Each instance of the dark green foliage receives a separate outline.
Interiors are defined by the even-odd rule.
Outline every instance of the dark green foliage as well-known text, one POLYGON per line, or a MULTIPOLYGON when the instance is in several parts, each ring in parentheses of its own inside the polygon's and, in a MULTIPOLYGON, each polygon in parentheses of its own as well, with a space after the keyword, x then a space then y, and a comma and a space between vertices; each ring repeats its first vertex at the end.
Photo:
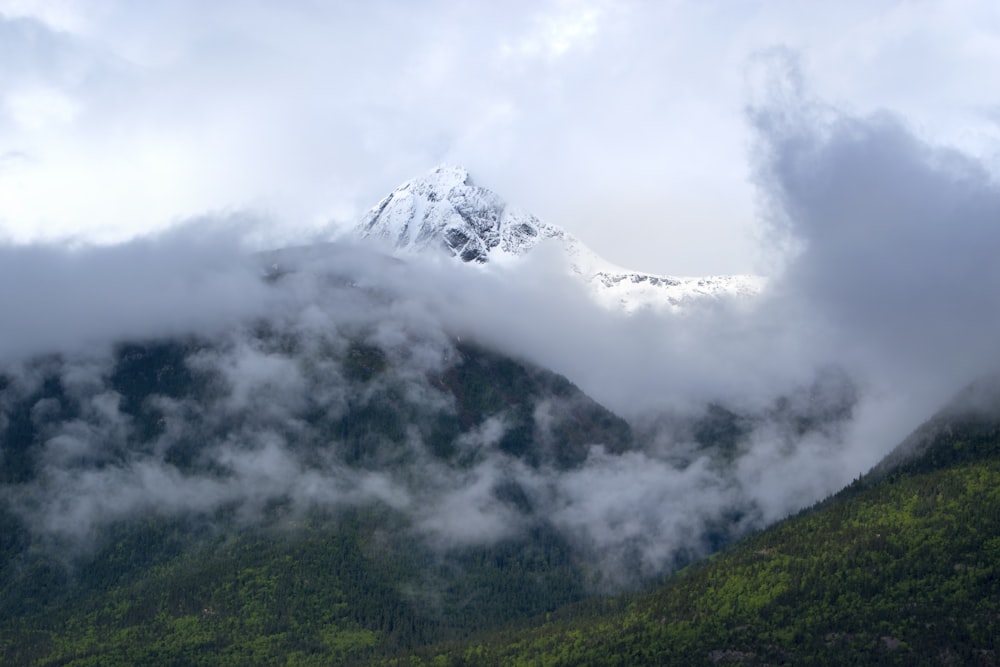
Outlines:
MULTIPOLYGON (((338 444, 340 457, 348 464, 369 469, 405 465, 417 455, 408 442, 415 435, 431 455, 461 468, 476 462, 484 451, 457 448, 457 438, 482 426, 490 417, 502 420, 504 433, 492 447, 535 466, 548 463, 564 468, 582 464, 592 445, 600 444, 613 453, 625 451, 634 444, 629 425, 589 398, 562 377, 475 346, 457 345, 457 361, 441 374, 423 380, 429 384, 419 391, 435 390, 454 407, 431 409, 409 397, 414 387, 394 377, 385 353, 371 344, 352 343, 342 361, 345 378, 357 389, 349 393, 348 408, 337 420, 325 427, 338 444), (542 427, 535 413, 542 406, 549 411, 542 427)), ((327 415, 319 414, 309 417, 317 423, 329 422, 327 415)))
MULTIPOLYGON (((577 601, 586 595, 584 571, 565 538, 536 518, 530 495, 513 479, 498 481, 492 492, 498 502, 524 517, 524 531, 486 546, 436 545, 413 529, 405 515, 376 505, 337 506, 305 513, 280 496, 263 499, 250 524, 237 503, 167 516, 135 516, 99 526, 81 542, 61 541, 36 530, 0 495, 0 664, 335 664, 368 659, 430 643, 455 640, 577 601)), ((340 369, 346 404, 334 410, 306 401, 287 445, 303 462, 328 462, 332 452, 338 467, 373 470, 414 475, 432 459, 461 471, 488 455, 491 446, 535 465, 573 466, 583 461, 594 444, 618 453, 632 446, 629 425, 585 396, 564 378, 476 347, 459 347, 456 365, 435 378, 396 372, 382 349, 359 341, 343 352, 330 351, 330 368, 340 369), (501 441, 455 445, 494 416, 507 426, 501 441), (542 426, 535 417, 540 404, 547 410, 542 426)), ((214 412, 228 394, 224 377, 207 374, 191 355, 225 353, 225 349, 194 341, 149 341, 118 346, 107 367, 105 388, 119 393, 124 436, 95 446, 96 466, 128 466, 132 456, 175 474, 222 479, 231 473, 204 453, 231 433, 254 430, 258 414, 214 412), (165 431, 165 416, 185 428, 165 431)), ((44 445, 44 429, 76 416, 80 409, 62 388, 60 360, 51 360, 51 371, 22 396, 12 381, 3 386, 5 484, 25 483, 36 474, 35 452, 44 445)), ((296 341, 261 329, 257 342, 266 354, 283 355, 296 341)))
POLYGON ((45 423, 74 418, 79 407, 66 394, 56 369, 59 363, 57 359, 46 359, 38 362, 34 370, 42 375, 40 385, 28 395, 4 395, 14 393, 13 385, 6 381, 0 389, 0 405, 8 404, 5 429, 0 430, 0 483, 23 483, 31 481, 37 474, 37 459, 40 448, 45 439, 45 423))
POLYGON ((736 413, 718 404, 713 403, 708 405, 703 416, 694 423, 692 430, 693 439, 703 448, 716 447, 724 457, 728 459, 735 457, 738 447, 753 430, 753 419, 736 413))
POLYGON ((385 355, 379 348, 367 344, 356 343, 351 346, 345 358, 343 366, 345 375, 350 381, 366 382, 370 380, 376 375, 386 369, 388 365, 385 355))
MULTIPOLYGON (((136 428, 136 435, 140 441, 149 441, 162 433, 161 412, 148 400, 155 396, 199 398, 203 383, 199 383, 187 362, 187 357, 199 347, 192 341, 165 340, 122 344, 115 351, 115 363, 108 379, 110 387, 120 395, 122 411, 132 417, 136 428)), ((190 452, 177 451, 173 455, 180 464, 190 463, 192 456, 190 452)))
POLYGON ((862 487, 877 482, 885 475, 924 472, 929 472, 951 466, 997 457, 1000 440, 1000 376, 988 376, 977 381, 962 391, 953 401, 924 424, 894 450, 862 480, 862 487))
POLYGON ((591 445, 603 445, 607 451, 618 453, 625 451, 633 445, 633 437, 628 424, 589 398, 562 376, 518 363, 511 359, 476 346, 458 345, 460 360, 436 381, 456 398, 458 426, 464 431, 492 416, 502 416, 507 428, 498 444, 499 449, 534 466, 552 462, 560 468, 569 468, 580 464, 586 459, 591 445), (547 401, 552 407, 553 419, 549 429, 541 428, 535 415, 541 401, 547 401))
POLYGON ((115 355, 115 366, 109 378, 111 387, 122 396, 123 409, 130 414, 136 414, 141 410, 146 399, 155 394, 173 397, 178 397, 191 392, 193 376, 186 363, 186 358, 191 350, 188 345, 177 341, 154 341, 147 343, 130 343, 119 346, 115 355))
POLYGON ((707 404, 702 413, 690 418, 680 418, 672 425, 679 438, 688 438, 698 445, 698 455, 708 453, 720 463, 729 464, 736 460, 750 445, 751 437, 758 428, 768 428, 768 438, 780 438, 789 452, 808 434, 813 433, 836 440, 840 428, 850 421, 859 397, 857 388, 843 370, 836 367, 819 369, 813 382, 794 391, 779 396, 763 408, 751 409, 715 402, 707 404))
POLYGON ((32 643, 11 642, 0 656, 15 663, 36 655, 39 664, 251 664, 297 661, 344 659, 373 645, 377 633, 361 628, 356 617, 387 628, 381 641, 394 646, 392 628, 401 605, 400 596, 381 581, 395 579, 359 553, 358 527, 346 522, 337 534, 302 527, 293 534, 273 535, 251 532, 235 537, 193 537, 178 524, 152 523, 134 528, 127 537, 110 545, 100 556, 119 556, 116 563, 105 563, 98 557, 78 562, 70 598, 50 611, 48 619, 25 617, 3 629, 8 636, 31 635, 32 643), (168 543, 179 539, 184 549, 176 551, 168 543), (141 535, 147 536, 152 543, 144 545, 141 535))
POLYGON ((437 621, 433 635, 448 639, 462 637, 472 632, 496 627, 512 620, 528 618, 583 598, 587 591, 579 568, 565 539, 551 529, 543 526, 537 526, 524 535, 500 541, 490 545, 464 548, 451 552, 446 560, 438 558, 422 566, 426 596, 416 598, 422 608, 432 608, 437 621))
POLYGON ((518 510, 523 514, 529 514, 534 510, 532 502, 520 484, 514 480, 504 480, 495 485, 493 489, 494 497, 504 503, 518 510))
POLYGON ((838 367, 830 366, 819 370, 813 382, 792 395, 780 398, 770 412, 770 417, 789 426, 794 434, 798 436, 817 431, 828 432, 849 420, 858 401, 858 390, 844 370, 838 367))
POLYGON ((207 520, 147 520, 117 526, 101 548, 65 564, 43 553, 25 561, 18 576, 2 590, 6 599, 20 601, 17 608, 6 606, 0 620, 0 663, 9 664, 281 664, 337 664, 435 641, 455 639, 510 621, 548 611, 584 595, 568 546, 553 532, 540 528, 526 536, 489 546, 460 549, 446 557, 407 535, 405 522, 391 512, 373 508, 332 515, 315 514, 294 524, 218 534, 207 520))
POLYGON ((488 639, 445 647, 390 661, 398 665, 532 665, 789 664, 846 665, 869 664, 996 664, 1000 658, 1000 434, 995 411, 967 410, 961 402, 936 417, 913 436, 921 444, 893 471, 880 470, 834 497, 742 542, 720 555, 682 570, 657 592, 620 601, 600 612, 586 607, 569 608, 537 628, 503 632, 488 639))
MULTIPOLYGON (((88 545, 69 551, 34 534, 3 497, 0 504, 0 664, 72 665, 159 664, 633 665, 652 664, 989 664, 997 661, 1000 632, 1000 423, 995 410, 965 402, 943 411, 910 438, 891 460, 838 495, 709 559, 689 566, 653 592, 612 599, 585 599, 588 573, 562 535, 533 518, 532 498, 514 479, 497 481, 492 495, 524 518, 526 530, 488 545, 443 547, 420 538, 403 514, 379 505, 296 513, 279 497, 271 498, 251 528, 239 516, 239 507, 222 506, 212 514, 133 519, 111 525, 88 545)), ((416 432, 434 456, 461 469, 465 463, 454 441, 495 415, 514 425, 497 447, 531 464, 570 467, 582 461, 592 443, 620 452, 630 445, 628 426, 583 396, 562 378, 473 347, 460 347, 460 361, 427 384, 453 399, 452 409, 429 413, 413 403, 378 349, 358 344, 340 361, 355 389, 345 415, 316 422, 338 437, 342 462, 363 467, 402 465, 413 454, 406 440, 416 432), (534 414, 544 402, 552 411, 544 428, 534 414)), ((152 345, 120 350, 112 379, 139 420, 152 418, 150 397, 196 395, 212 384, 182 368, 192 348, 152 345)), ((19 436, 29 473, 42 411, 71 416, 76 408, 53 374, 26 396, 5 395, 8 432, 19 436)), ((792 429, 828 428, 844 405, 837 389, 807 400, 814 412, 786 407, 792 429)), ((709 447, 736 447, 746 427, 742 417, 721 407, 707 414, 701 435, 709 447)), ((722 544, 740 515, 724 515, 707 532, 713 547, 722 544)), ((167 463, 196 467, 197 456, 183 448, 167 455, 167 463)))
POLYGON ((406 406, 397 388, 388 387, 372 392, 362 401, 354 403, 341 419, 336 434, 341 444, 339 449, 342 460, 353 466, 378 467, 391 464, 402 464, 401 458, 408 454, 402 446, 406 437, 406 406))
MULTIPOLYGON (((0 499, 0 581, 10 581, 16 557, 27 549, 31 542, 31 536, 26 526, 20 517, 11 512, 6 499, 0 499)), ((2 612, 4 603, 10 600, 0 597, 0 612, 2 612)))

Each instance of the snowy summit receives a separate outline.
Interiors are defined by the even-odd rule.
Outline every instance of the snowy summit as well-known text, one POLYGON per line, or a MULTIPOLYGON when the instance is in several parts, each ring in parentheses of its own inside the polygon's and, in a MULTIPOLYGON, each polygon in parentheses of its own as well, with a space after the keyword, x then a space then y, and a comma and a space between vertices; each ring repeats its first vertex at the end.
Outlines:
POLYGON ((439 166, 423 177, 404 183, 372 209, 364 218, 359 226, 360 236, 377 238, 388 242, 397 250, 423 250, 430 247, 446 248, 466 262, 485 262, 501 254, 519 256, 530 250, 540 239, 566 235, 561 230, 541 222, 535 216, 509 207, 496 193, 473 184, 466 169, 456 166, 439 166))
POLYGON ((359 237, 380 241, 399 253, 442 250, 466 262, 479 264, 521 257, 544 240, 556 243, 563 253, 571 272, 588 283, 595 298, 604 305, 623 308, 628 311, 649 307, 674 309, 693 299, 754 296, 763 289, 763 278, 748 275, 689 277, 664 276, 631 271, 608 262, 563 229, 541 221, 533 215, 510 206, 497 194, 472 182, 466 168, 443 164, 425 175, 402 184, 367 213, 356 228, 359 237))

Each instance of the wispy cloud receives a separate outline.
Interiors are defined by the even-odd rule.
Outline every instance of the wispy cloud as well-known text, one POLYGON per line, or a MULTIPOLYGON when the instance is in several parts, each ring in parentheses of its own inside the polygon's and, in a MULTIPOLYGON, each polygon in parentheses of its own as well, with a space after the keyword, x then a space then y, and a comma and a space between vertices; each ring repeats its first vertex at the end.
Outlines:
POLYGON ((984 157, 997 154, 997 132, 980 111, 995 104, 978 73, 995 69, 1000 54, 988 29, 997 14, 993 3, 969 1, 939 9, 904 3, 846 2, 831 10, 787 1, 768 3, 550 1, 512 4, 375 2, 366 4, 181 2, 26 3, 9 0, 0 5, 0 144, 29 156, 0 179, 0 231, 20 241, 78 236, 116 242, 210 210, 258 208, 270 212, 287 240, 319 231, 333 219, 350 222, 394 185, 443 161, 460 162, 523 207, 574 232, 620 263, 667 274, 742 273, 758 270, 754 202, 743 153, 751 138, 742 120, 743 64, 752 53, 779 43, 798 50, 819 92, 855 109, 900 108, 927 134, 984 157))

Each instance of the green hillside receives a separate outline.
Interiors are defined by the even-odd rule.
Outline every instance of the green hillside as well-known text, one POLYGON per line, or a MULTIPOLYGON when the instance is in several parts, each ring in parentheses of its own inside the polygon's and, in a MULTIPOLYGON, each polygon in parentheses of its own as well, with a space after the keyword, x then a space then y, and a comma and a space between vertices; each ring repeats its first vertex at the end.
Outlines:
POLYGON ((802 664, 992 665, 1000 662, 1000 425, 996 382, 976 384, 914 434, 884 464, 836 496, 675 575, 661 589, 647 595, 569 608, 526 629, 512 629, 475 642, 431 650, 390 663, 400 665, 527 665, 802 664))
POLYGON ((549 611, 587 596, 588 574, 579 554, 533 510, 531 500, 514 477, 499 477, 488 490, 489 500, 520 529, 507 536, 465 544, 440 544, 419 527, 409 507, 394 508, 375 498, 298 506, 287 492, 261 491, 258 506, 248 507, 254 488, 229 501, 162 513, 151 507, 110 521, 97 518, 83 537, 41 532, 31 524, 41 486, 54 477, 53 435, 88 422, 86 398, 108 386, 120 397, 124 437, 106 443, 69 472, 79 477, 140 464, 179 480, 220 488, 235 475, 210 446, 214 439, 237 453, 261 449, 229 441, 241 429, 297 429, 289 441, 302 465, 295 475, 317 474, 323 484, 334 485, 339 477, 396 476, 433 501, 436 470, 446 470, 455 480, 492 452, 530 468, 570 469, 581 464, 593 443, 605 443, 608 453, 626 452, 633 443, 629 425, 584 395, 564 378, 475 346, 457 345, 452 362, 441 371, 414 373, 390 362, 381 347, 358 341, 318 359, 306 358, 287 340, 280 349, 265 332, 260 339, 276 357, 311 368, 322 361, 328 365, 289 420, 268 424, 261 415, 224 409, 232 394, 223 378, 192 361, 214 349, 205 341, 158 341, 120 345, 100 382, 80 398, 64 385, 70 374, 58 357, 34 361, 32 385, 13 374, 0 385, 0 664, 77 665, 142 664, 337 664, 450 639, 549 611), (490 420, 503 419, 507 427, 496 441, 470 447, 467 440, 490 420), (184 413, 186 429, 173 437, 168 419, 181 401, 210 407, 184 413), (316 398, 331 386, 346 386, 347 401, 336 412, 316 398), (533 417, 539 403, 547 407, 544 424, 533 417))
MULTIPOLYGON (((43 604, 10 612, 22 612, 2 623, 2 664, 75 665, 149 664, 273 664, 318 665, 339 664, 440 639, 459 637, 581 598, 579 576, 556 541, 543 535, 452 555, 447 563, 435 562, 435 555, 416 541, 395 538, 379 542, 374 526, 388 531, 394 519, 376 510, 313 518, 302 525, 243 532, 234 536, 199 534, 190 523, 153 521, 118 532, 125 534, 72 572, 62 571, 52 563, 21 585, 37 592, 56 586, 59 590, 43 604), (418 588, 435 586, 434 597, 418 588), (448 580, 438 590, 435 577, 448 580), (43 579, 55 572, 61 575, 54 581, 43 579)), ((8 597, 19 594, 8 587, 8 597)))
MULTIPOLYGON (((87 530, 46 532, 31 523, 47 500, 38 491, 60 492, 53 480, 64 483, 138 465, 193 491, 227 489, 241 479, 231 461, 275 450, 231 435, 269 430, 275 439, 288 432, 285 460, 297 461, 293 478, 328 484, 393 478, 425 503, 491 456, 514 470, 570 472, 586 464, 591 445, 603 442, 602 456, 627 456, 636 443, 629 426, 559 376, 474 346, 458 345, 446 366, 420 372, 393 361, 385 349, 363 340, 304 357, 295 340, 264 331, 252 359, 302 367, 303 400, 290 400, 267 381, 251 388, 266 399, 233 409, 239 386, 204 359, 225 354, 205 341, 146 342, 120 346, 100 375, 91 371, 83 388, 57 357, 0 381, 4 454, 0 492, 0 663, 16 665, 247 664, 286 665, 379 664, 409 665, 880 664, 994 664, 1000 627, 1000 384, 992 379, 973 386, 909 438, 876 469, 831 498, 676 574, 652 592, 613 598, 593 597, 596 572, 586 553, 535 510, 536 497, 513 474, 488 478, 487 501, 518 530, 462 544, 419 524, 426 516, 388 495, 303 504, 292 487, 242 489, 229 500, 185 504, 165 512, 146 507, 107 518, 87 514, 87 530), (117 414, 102 449, 66 450, 67 435, 117 414), (120 412, 94 412, 88 397, 111 388, 120 412), (493 439, 482 435, 499 418, 506 427, 493 439), (290 407, 270 417, 269 403, 284 399, 290 407)), ((739 415, 718 408, 697 426, 701 445, 721 448, 738 435, 739 415)), ((794 424, 799 431, 840 418, 839 408, 794 424)), ((730 529, 721 525, 711 543, 727 543, 730 529)), ((111 488, 79 497, 93 504, 111 488)))

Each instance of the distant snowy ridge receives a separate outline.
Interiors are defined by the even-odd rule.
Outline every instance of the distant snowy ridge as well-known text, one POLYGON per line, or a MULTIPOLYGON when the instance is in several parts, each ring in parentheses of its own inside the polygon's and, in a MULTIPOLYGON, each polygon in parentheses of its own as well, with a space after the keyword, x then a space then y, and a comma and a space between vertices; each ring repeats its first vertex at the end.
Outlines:
POLYGON ((467 171, 460 166, 439 166, 426 175, 406 182, 381 201, 365 215, 355 231, 360 237, 381 241, 397 252, 426 252, 438 248, 470 263, 504 262, 521 257, 545 239, 555 242, 564 254, 571 271, 588 283, 596 300, 603 305, 632 311, 643 308, 678 308, 691 299, 749 297, 760 293, 764 285, 764 278, 748 275, 681 277, 647 274, 622 268, 603 259, 575 237, 558 227, 541 221, 534 215, 509 206, 499 195, 472 182, 467 171))

